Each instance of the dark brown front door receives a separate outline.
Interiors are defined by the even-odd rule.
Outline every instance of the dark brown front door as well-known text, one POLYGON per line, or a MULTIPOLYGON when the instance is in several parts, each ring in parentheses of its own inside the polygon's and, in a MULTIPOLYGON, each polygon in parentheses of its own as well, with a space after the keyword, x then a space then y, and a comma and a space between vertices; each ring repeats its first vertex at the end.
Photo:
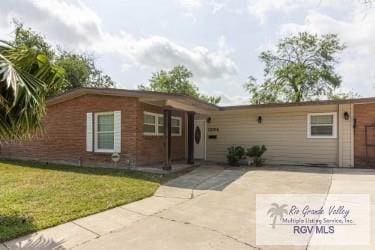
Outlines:
POLYGON ((354 107, 354 113, 356 121, 354 137, 354 147, 355 167, 375 168, 375 104, 355 104, 354 107))
POLYGON ((374 168, 375 168, 375 124, 371 125, 366 125, 365 128, 365 135, 366 151, 365 160, 369 167, 374 168))

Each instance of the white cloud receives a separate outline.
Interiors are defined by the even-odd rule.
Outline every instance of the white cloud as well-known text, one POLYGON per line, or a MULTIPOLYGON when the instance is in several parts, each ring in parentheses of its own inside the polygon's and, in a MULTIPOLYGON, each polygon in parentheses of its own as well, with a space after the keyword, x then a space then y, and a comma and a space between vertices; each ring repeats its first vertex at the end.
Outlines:
POLYGON ((227 40, 225 36, 223 35, 221 35, 218 39, 218 46, 220 50, 224 54, 228 55, 236 51, 235 50, 235 49, 231 47, 227 44, 227 40))
POLYGON ((180 6, 187 10, 190 15, 193 15, 192 11, 195 10, 199 9, 203 7, 207 7, 210 8, 212 14, 215 14, 225 9, 226 10, 233 13, 240 14, 241 10, 237 8, 234 9, 230 7, 228 7, 230 0, 178 0, 180 6))
POLYGON ((100 28, 101 22, 99 17, 94 12, 78 1, 71 1, 71 2, 52 0, 47 1, 25 0, 3 0, 1 3, 0 16, 4 17, 3 21, 0 25, 9 27, 10 22, 14 18, 24 22, 29 26, 33 27, 37 27, 40 32, 47 35, 50 40, 55 42, 59 42, 71 47, 83 46, 92 41, 96 38, 101 36, 102 32, 100 28))
MULTIPOLYGON (((115 53, 126 58, 127 63, 124 69, 128 69, 130 65, 135 65, 141 67, 150 67, 154 69, 169 68, 178 64, 182 64, 190 68, 197 78, 221 78, 236 73, 236 65, 227 55, 227 51, 219 50, 215 51, 211 51, 204 47, 198 46, 192 48, 188 48, 174 42, 162 36, 153 36, 136 38, 131 34, 124 32, 119 32, 119 34, 111 34, 104 31, 102 27, 101 20, 95 12, 79 1, 73 1, 69 2, 54 0, 43 1, 31 0, 2 0, 0 11, 0 16, 6 17, 0 21, 1 33, 8 28, 12 18, 16 18, 38 31, 46 35, 49 40, 57 44, 62 44, 65 48, 72 49, 89 50, 99 53, 115 53)), ((183 0, 185 6, 198 7, 200 4, 200 0, 183 0)))
POLYGON ((273 12, 288 12, 292 9, 299 7, 303 4, 304 1, 286 0, 271 0, 265 1, 253 0, 249 0, 248 5, 248 10, 250 14, 256 17, 263 23, 265 22, 268 15, 273 12))
MULTIPOLYGON (((215 86, 219 85, 219 88, 210 89, 204 88, 206 89, 200 89, 200 92, 205 95, 212 96, 220 96, 221 100, 219 104, 221 106, 240 105, 249 104, 250 99, 248 93, 243 88, 242 78, 234 78, 228 79, 225 81, 212 81, 209 83, 215 86)), ((199 82, 195 83, 199 85, 199 82)))
POLYGON ((106 43, 98 43, 98 46, 105 44, 109 44, 111 46, 97 47, 96 51, 112 52, 121 54, 126 56, 130 62, 137 66, 148 66, 154 69, 166 68, 170 68, 178 64, 182 64, 191 69, 197 79, 209 79, 221 78, 236 74, 237 70, 237 66, 228 56, 227 58, 229 47, 223 47, 217 51, 212 52, 204 47, 196 47, 189 49, 173 42, 164 37, 158 36, 152 36, 145 38, 135 38, 129 34, 123 33, 122 36, 107 36, 105 39, 106 43))
POLYGON ((202 4, 202 0, 178 0, 178 1, 183 8, 189 9, 193 9, 197 8, 202 7, 203 3, 202 4))
POLYGON ((353 89, 363 95, 366 96, 375 94, 374 85, 375 87, 375 69, 374 65, 375 45, 375 16, 375 9, 368 9, 367 13, 362 12, 362 7, 359 7, 352 12, 354 13, 350 20, 340 20, 324 14, 314 11, 310 11, 306 17, 303 24, 290 23, 282 25, 281 30, 281 35, 284 35, 301 31, 307 31, 318 34, 333 33, 338 34, 341 40, 347 47, 344 51, 341 57, 341 62, 338 66, 338 71, 343 77, 343 81, 344 87, 353 89))
POLYGON ((348 47, 348 50, 355 49, 357 53, 362 53, 367 54, 375 52, 375 33, 373 32, 375 29, 375 10, 371 10, 366 16, 363 12, 357 12, 350 21, 342 21, 315 11, 311 11, 306 17, 303 25, 292 23, 283 25, 281 31, 283 33, 293 32, 306 30, 311 32, 320 34, 333 33, 338 34, 348 47))
POLYGON ((224 106, 239 105, 249 104, 249 100, 250 100, 249 96, 243 95, 229 95, 223 92, 217 91, 212 94, 209 95, 220 96, 221 98, 221 100, 219 104, 220 106, 224 106))
POLYGON ((212 8, 212 13, 215 14, 219 12, 223 9, 227 7, 228 1, 223 1, 211 0, 210 3, 210 4, 212 8))
POLYGON ((265 23, 267 19, 270 15, 275 13, 280 14, 290 14, 294 11, 302 9, 311 9, 325 7, 329 7, 335 5, 335 8, 340 8, 340 4, 346 4, 349 2, 346 0, 339 0, 341 1, 333 0, 248 0, 248 12, 252 15, 259 19, 261 23, 265 23), (334 4, 339 3, 339 6, 334 4))

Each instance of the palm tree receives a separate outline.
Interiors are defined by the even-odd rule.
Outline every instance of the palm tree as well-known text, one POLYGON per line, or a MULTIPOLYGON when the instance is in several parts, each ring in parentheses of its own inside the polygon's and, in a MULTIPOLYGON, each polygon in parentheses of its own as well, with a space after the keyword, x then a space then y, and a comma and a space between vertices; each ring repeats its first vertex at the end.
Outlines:
POLYGON ((288 213, 287 209, 284 209, 288 206, 285 204, 281 206, 280 206, 276 203, 272 203, 271 206, 274 206, 268 210, 267 214, 270 214, 270 218, 273 218, 272 228, 274 229, 275 227, 277 217, 279 217, 279 219, 282 219, 284 215, 288 213))
POLYGON ((64 70, 51 63, 46 56, 35 49, 24 46, 15 47, 5 41, 0 41, 0 141, 25 139, 30 137, 41 128, 41 121, 45 111, 45 100, 48 94, 60 88, 66 82, 64 70))

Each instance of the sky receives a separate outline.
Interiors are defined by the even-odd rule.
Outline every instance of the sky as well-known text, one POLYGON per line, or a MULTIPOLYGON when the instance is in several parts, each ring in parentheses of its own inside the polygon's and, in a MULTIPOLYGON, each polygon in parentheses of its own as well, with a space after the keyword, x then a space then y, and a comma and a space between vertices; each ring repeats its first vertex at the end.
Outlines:
POLYGON ((117 88, 136 89, 138 85, 148 83, 152 73, 162 69, 167 70, 178 64, 183 64, 194 73, 193 81, 204 94, 222 96, 221 105, 247 104, 250 97, 242 87, 250 75, 262 81, 263 73, 263 65, 258 58, 259 53, 265 50, 272 50, 280 39, 301 31, 306 31, 317 34, 336 33, 347 48, 339 55, 339 63, 336 70, 342 77, 342 88, 346 91, 352 90, 363 97, 375 96, 375 5, 363 4, 364 0, 201 0, 73 0, 66 1, 49 0, 1 0, 0 5, 0 41, 13 38, 13 19, 23 22, 27 26, 44 35, 47 41, 70 51, 90 53, 96 58, 97 66, 114 79, 117 88))

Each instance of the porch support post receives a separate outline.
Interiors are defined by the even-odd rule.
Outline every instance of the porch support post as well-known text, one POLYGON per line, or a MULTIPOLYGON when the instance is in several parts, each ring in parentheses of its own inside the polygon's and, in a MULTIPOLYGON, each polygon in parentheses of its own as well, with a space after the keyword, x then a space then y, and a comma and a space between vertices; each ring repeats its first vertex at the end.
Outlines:
POLYGON ((165 157, 163 169, 166 170, 171 170, 171 126, 171 109, 167 108, 165 108, 163 112, 164 114, 164 131, 165 151, 165 157))
POLYGON ((194 117, 195 113, 193 112, 187 112, 188 118, 188 156, 187 163, 190 164, 194 164, 194 117))

